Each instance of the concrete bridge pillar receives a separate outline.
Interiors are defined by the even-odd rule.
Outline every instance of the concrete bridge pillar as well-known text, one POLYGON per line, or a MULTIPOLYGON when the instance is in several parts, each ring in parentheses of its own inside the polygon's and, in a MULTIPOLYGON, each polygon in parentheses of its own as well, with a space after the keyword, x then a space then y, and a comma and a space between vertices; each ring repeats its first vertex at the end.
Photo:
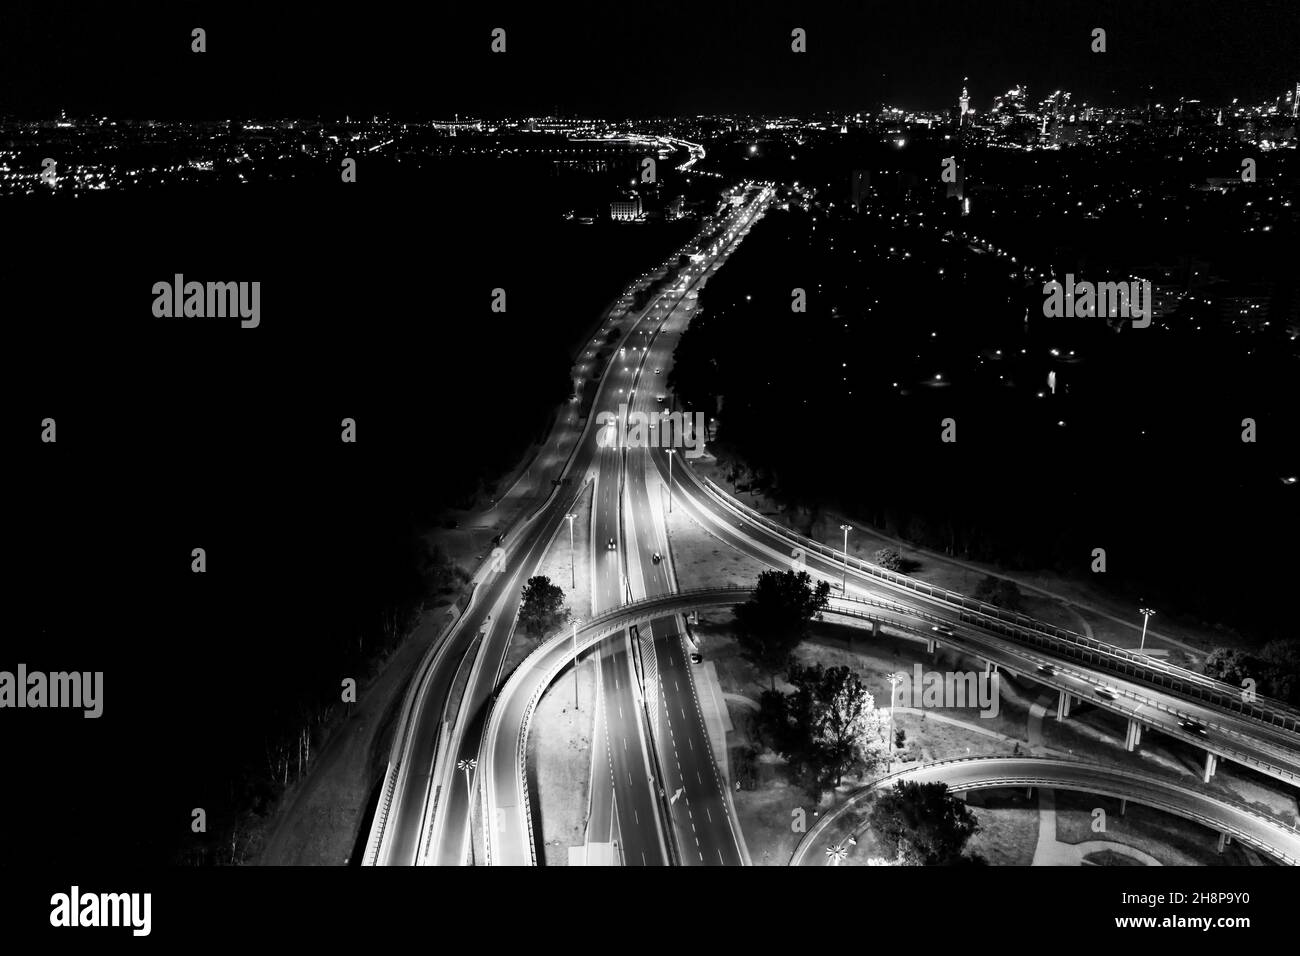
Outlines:
POLYGON ((926 642, 927 653, 933 655, 935 652, 938 642, 933 639, 928 639, 927 637, 926 642))
POLYGON ((1223 853, 1225 846, 1230 845, 1232 841, 1231 835, 1221 831, 1218 836, 1218 853, 1223 853))
POLYGON ((1203 775, 1203 782, 1208 783, 1214 775, 1217 769, 1217 758, 1215 754, 1207 752, 1203 775))
POLYGON ((1141 724, 1130 718, 1127 723, 1126 740, 1125 746, 1127 751, 1133 752, 1140 742, 1141 732, 1141 724))
POLYGON ((872 622, 872 636, 877 638, 880 634, 880 626, 881 628, 880 621, 876 620, 872 622))
POLYGON ((1127 798, 1121 798, 1120 803, 1120 815, 1124 816, 1126 812, 1127 802, 1127 798))
POLYGON ((1068 718, 1069 714, 1071 700, 1071 696, 1069 692, 1064 690, 1060 690, 1058 696, 1057 719, 1062 720, 1068 718))

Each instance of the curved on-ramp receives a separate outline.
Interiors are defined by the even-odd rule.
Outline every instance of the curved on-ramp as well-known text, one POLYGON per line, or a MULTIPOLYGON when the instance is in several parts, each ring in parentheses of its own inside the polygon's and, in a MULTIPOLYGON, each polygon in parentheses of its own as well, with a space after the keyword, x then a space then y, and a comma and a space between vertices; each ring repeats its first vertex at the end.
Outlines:
MULTIPOLYGON (((621 606, 591 620, 576 633, 557 635, 534 650, 506 681, 494 703, 481 746, 479 766, 485 774, 481 794, 488 862, 492 865, 536 865, 536 850, 526 769, 528 732, 533 713, 544 692, 577 655, 625 628, 674 613, 744 603, 754 591, 746 587, 717 587, 685 590, 621 606)), ((1045 757, 979 757, 942 761, 897 772, 872 786, 909 779, 925 782, 942 779, 953 791, 1008 786, 1043 786, 1074 790, 1129 800, 1199 822, 1293 865, 1300 862, 1300 831, 1238 804, 1159 778, 1099 764, 1045 757)), ((904 618, 925 618, 924 612, 891 602, 832 597, 829 613, 877 621, 927 636, 924 626, 908 626, 904 618)), ((837 814, 832 814, 818 823, 801 844, 796 856, 806 852, 837 814)), ((837 813, 866 795, 865 789, 837 813)))
POLYGON ((791 865, 825 865, 824 854, 817 853, 827 829, 846 812, 881 788, 905 781, 923 783, 944 782, 952 792, 1003 787, 1044 787, 1076 791, 1130 801, 1206 825, 1291 865, 1300 864, 1300 830, 1259 813, 1246 805, 1225 800, 1168 780, 1102 764, 1051 757, 1007 756, 958 758, 926 764, 890 773, 857 792, 845 803, 821 819, 803 838, 791 860, 791 865))
MULTIPOLYGON (((527 736, 534 711, 545 691, 574 658, 592 646, 634 624, 641 624, 669 615, 694 610, 745 603, 753 593, 752 587, 716 587, 684 590, 620 606, 592 619, 574 634, 559 634, 539 646, 521 663, 500 690, 493 705, 481 745, 478 766, 484 775, 480 788, 488 863, 495 865, 536 865, 536 851, 526 773, 527 736)), ((925 634, 923 627, 909 627, 902 617, 921 617, 916 610, 892 602, 832 597, 828 613, 847 615, 925 634)))

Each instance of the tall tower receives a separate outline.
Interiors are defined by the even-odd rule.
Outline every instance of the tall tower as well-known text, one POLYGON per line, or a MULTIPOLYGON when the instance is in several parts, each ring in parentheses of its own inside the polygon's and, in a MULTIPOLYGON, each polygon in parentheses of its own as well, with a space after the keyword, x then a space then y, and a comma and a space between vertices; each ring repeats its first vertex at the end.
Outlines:
POLYGON ((968 77, 963 78, 963 85, 962 92, 959 98, 960 113, 959 116, 959 123, 965 124, 965 118, 969 111, 969 94, 967 88, 968 77))

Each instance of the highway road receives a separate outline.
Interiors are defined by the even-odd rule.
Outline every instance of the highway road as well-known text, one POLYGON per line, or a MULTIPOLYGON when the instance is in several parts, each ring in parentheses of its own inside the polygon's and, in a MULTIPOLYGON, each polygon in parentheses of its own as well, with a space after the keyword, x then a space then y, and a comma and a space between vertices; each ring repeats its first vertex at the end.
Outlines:
MULTIPOLYGON (((625 629, 584 644, 599 661, 595 753, 604 755, 610 772, 593 765, 589 841, 618 842, 621 861, 629 864, 666 862, 664 835, 655 821, 657 810, 669 818, 675 856, 683 863, 739 863, 741 855, 696 699, 680 620, 675 612, 641 622, 636 643, 625 629), (638 692, 638 660, 646 672, 649 701, 642 701, 638 692), (651 779, 656 768, 663 775, 665 803, 651 779)), ((476 655, 465 705, 453 721, 423 713, 413 722, 420 745, 410 762, 416 767, 446 739, 459 760, 477 757, 476 798, 481 800, 493 863, 535 863, 522 767, 517 764, 535 699, 568 663, 562 652, 533 655, 512 677, 493 706, 523 581, 535 571, 563 520, 573 494, 566 492, 513 537, 506 571, 493 581, 464 624, 467 631, 494 606, 497 610, 476 655), (490 766, 490 785, 477 790, 478 778, 490 766)), ((886 620, 917 630, 917 621, 940 623, 950 632, 937 638, 1190 744, 1293 782, 1300 780, 1300 737, 1138 681, 1127 680, 1041 647, 1028 648, 961 608, 849 567, 848 598, 893 600, 897 612, 880 612, 886 620), (1185 716, 1208 725, 1204 737, 1179 726, 1185 716), (1037 671, 1044 662, 1056 666, 1055 675, 1037 671), (1103 682, 1115 697, 1096 691, 1103 682)), ((620 606, 626 600, 665 594, 674 586, 663 524, 661 483, 667 480, 669 458, 659 449, 620 451, 599 446, 590 426, 566 473, 593 476, 593 614, 620 606), (659 565, 649 557, 656 550, 667 558, 659 565)), ((707 488, 686 466, 679 451, 674 466, 674 502, 721 540, 773 567, 786 568, 798 561, 816 576, 839 582, 844 563, 810 548, 798 536, 769 526, 707 488)), ((610 361, 591 418, 626 401, 637 411, 656 411, 676 338, 694 303, 683 293, 666 294, 637 318, 623 340, 627 362, 610 361)), ((455 760, 443 757, 425 781, 433 823, 411 830, 410 814, 419 801, 419 780, 401 792, 400 824, 388 858, 400 863, 424 833, 430 862, 461 864, 469 858, 468 802, 464 786, 450 787, 455 760)), ((742 221, 693 273, 695 283, 724 260, 746 224, 742 221)), ((426 697, 436 701, 440 677, 426 697)))
MULTIPOLYGON (((575 497, 570 493, 556 496, 525 528, 507 535, 505 571, 494 577, 482 600, 474 599, 480 615, 487 602, 502 609, 486 627, 457 718, 437 721, 444 734, 446 756, 436 762, 426 788, 427 798, 419 827, 411 822, 419 804, 418 787, 409 787, 396 815, 402 832, 414 832, 421 849, 414 861, 440 865, 460 865, 471 860, 470 796, 480 799, 477 770, 468 789, 454 770, 459 761, 478 758, 484 721, 500 682, 523 584, 537 570, 575 497)), ((603 374, 587 427, 565 472, 573 484, 589 474, 594 482, 592 514, 593 572, 593 612, 624 603, 628 585, 623 564, 621 493, 623 462, 619 449, 600 447, 595 423, 600 412, 617 413, 619 404, 631 399, 633 351, 663 319, 674 308, 663 300, 680 300, 681 293, 663 293, 634 320, 618 345, 628 351, 614 356, 603 374), (612 536, 617 546, 611 551, 602 547, 612 536)), ((614 820, 622 857, 627 862, 667 863, 666 845, 657 829, 642 822, 655 819, 657 795, 646 770, 653 761, 644 749, 645 729, 636 723, 639 708, 629 652, 615 644, 598 652, 603 708, 600 725, 618 794, 610 794, 608 810, 600 793, 593 791, 591 821, 614 820)), ((739 240, 729 241, 691 270, 696 281, 739 240)), ((756 217, 771 196, 766 192, 763 203, 751 201, 731 214, 737 223, 756 217)), ((424 746, 410 764, 426 768, 425 758, 434 748, 424 746)), ((427 734, 427 715, 418 723, 427 734)), ((603 785, 603 774, 592 778, 603 785)), ((404 855, 391 860, 406 862, 404 855)))
MULTIPOLYGON (((677 616, 658 619, 637 630, 644 650, 647 692, 652 705, 652 732, 676 843, 676 860, 683 865, 742 865, 744 861, 725 790, 727 783, 718 769, 695 686, 684 622, 677 616)), ((647 447, 628 449, 624 515, 630 539, 638 542, 639 550, 627 552, 632 601, 663 595, 676 589, 665 522, 666 486, 657 479, 647 447), (657 564, 652 557, 656 552, 663 557, 657 564)), ((693 300, 682 296, 665 319, 662 333, 651 338, 640 358, 630 412, 650 417, 665 409, 666 374, 677 337, 689 321, 693 300)), ((703 281, 686 293, 698 291, 703 281)))
MULTIPOLYGON (((630 831, 651 813, 658 827, 666 815, 672 825, 672 861, 686 865, 740 865, 744 862, 723 779, 716 765, 689 662, 684 623, 676 617, 653 620, 597 650, 601 658, 601 709, 596 754, 603 746, 612 766, 610 775, 592 772, 591 818, 600 828, 588 834, 589 843, 610 838, 603 822, 614 816, 624 863, 669 861, 655 858, 648 846, 631 844, 630 831), (648 754, 627 743, 638 739, 653 750, 648 754), (636 760, 641 759, 645 773, 637 774, 636 760)), ((664 297, 637 322, 617 370, 619 403, 632 415, 653 416, 664 409, 665 377, 678 336, 686 327, 698 293, 717 261, 731 253, 766 207, 771 191, 747 193, 747 207, 737 212, 719 244, 686 271, 678 293, 664 297)), ((610 510, 602 499, 601 514, 618 521, 598 528, 592 540, 598 543, 616 537, 623 593, 615 598, 609 577, 597 582, 598 612, 617 607, 621 602, 666 594, 675 588, 659 484, 651 484, 650 448, 633 446, 622 455, 621 506, 610 510)))

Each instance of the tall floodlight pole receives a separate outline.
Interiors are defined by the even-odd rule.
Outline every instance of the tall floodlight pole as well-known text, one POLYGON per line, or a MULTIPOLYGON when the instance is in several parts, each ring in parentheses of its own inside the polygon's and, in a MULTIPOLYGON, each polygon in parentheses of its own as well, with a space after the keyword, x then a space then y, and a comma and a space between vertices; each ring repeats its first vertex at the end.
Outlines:
POLYGON ((578 622, 575 618, 572 622, 572 632, 574 659, 573 667, 574 669, 575 694, 575 711, 579 709, 579 700, 578 695, 579 691, 578 684, 578 655, 577 632, 578 622))
POLYGON ((457 768, 463 771, 465 775, 467 794, 468 817, 470 833, 471 862, 473 861, 474 845, 472 826, 473 818, 472 793, 470 775, 477 765, 477 758, 466 758, 458 761, 457 768))
POLYGON ((843 593, 847 596, 847 575, 848 567, 847 544, 848 531, 852 530, 852 526, 848 524, 842 524, 840 527, 844 534, 844 574, 842 586, 843 593))
POLYGON ((574 528, 573 521, 578 516, 574 513, 570 513, 565 516, 569 523, 571 551, 571 589, 576 590, 576 560, 574 548, 574 528))
POLYGON ((1154 615, 1156 613, 1153 609, 1145 608, 1140 608, 1140 612, 1143 616, 1143 626, 1142 637, 1139 650, 1144 649, 1145 639, 1149 617, 1154 615))
POLYGON ((894 712, 896 704, 896 687, 903 679, 903 675, 894 672, 887 677, 890 688, 890 718, 887 760, 887 774, 892 772, 892 755, 894 748, 894 712))
POLYGON ((669 465, 668 470, 669 505, 668 510, 670 514, 672 513, 673 495, 672 466, 675 453, 675 449, 667 449, 668 461, 669 465))

